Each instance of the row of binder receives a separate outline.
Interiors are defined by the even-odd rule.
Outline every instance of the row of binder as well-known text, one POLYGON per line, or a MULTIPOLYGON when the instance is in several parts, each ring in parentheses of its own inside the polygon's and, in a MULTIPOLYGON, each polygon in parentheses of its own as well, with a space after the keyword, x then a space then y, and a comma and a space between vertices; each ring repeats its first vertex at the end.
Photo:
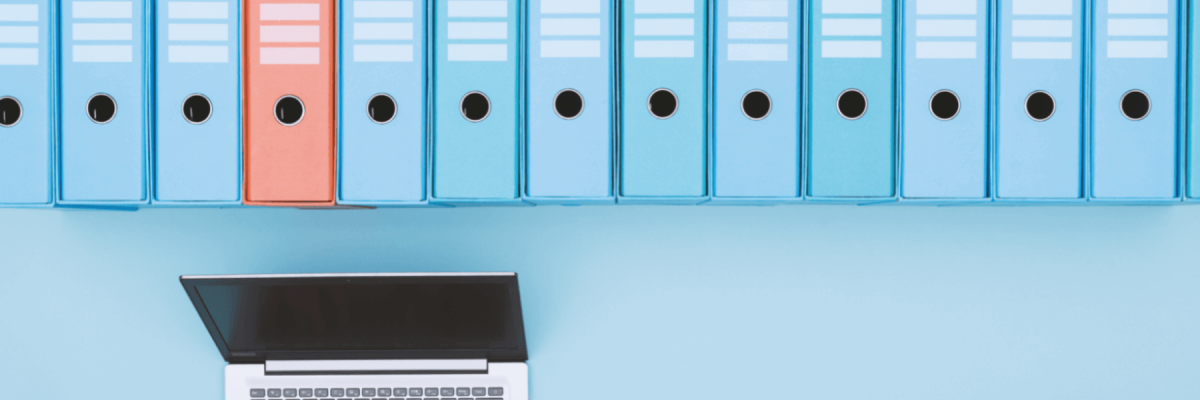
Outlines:
POLYGON ((389 0, 276 0, 210 1, 140 0, 0 0, 0 205, 9 207, 268 206, 314 207, 503 204, 653 204, 835 202, 872 203, 1099 202, 1168 203, 1200 197, 1199 143, 1188 132, 1200 132, 1200 118, 1188 120, 1190 84, 1200 69, 1188 59, 1189 24, 1200 20, 1200 8, 1182 0, 389 0))

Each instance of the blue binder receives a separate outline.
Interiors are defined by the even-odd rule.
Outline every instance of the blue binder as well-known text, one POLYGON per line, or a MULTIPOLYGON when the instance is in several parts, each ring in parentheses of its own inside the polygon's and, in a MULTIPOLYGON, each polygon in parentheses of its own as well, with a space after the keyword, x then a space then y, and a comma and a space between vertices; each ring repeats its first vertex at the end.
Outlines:
POLYGON ((169 0, 157 0, 155 9, 156 55, 155 85, 154 180, 152 202, 157 205, 182 206, 232 206, 241 204, 241 169, 242 115, 240 85, 240 1, 185 2, 169 0))
POLYGON ((0 0, 0 207, 48 207, 54 205, 52 170, 54 89, 55 39, 52 22, 56 19, 55 2, 44 0, 0 0))
POLYGON ((997 27, 999 43, 994 54, 998 76, 995 94, 996 132, 994 140, 996 175, 994 184, 996 200, 1000 202, 1068 202, 1085 200, 1085 192, 1084 77, 1086 54, 1083 41, 1085 6, 1084 1, 1068 0, 1015 0, 1001 2, 997 27))
POLYGON ((1200 64, 1197 60, 1200 42, 1200 30, 1197 29, 1197 25, 1200 21, 1200 6, 1191 1, 1189 9, 1190 14, 1189 23, 1189 55, 1187 75, 1187 88, 1189 115, 1187 158, 1187 190, 1185 200, 1194 201, 1200 198, 1200 97, 1200 93, 1194 88, 1200 80, 1200 64))
POLYGON ((903 5, 903 51, 900 125, 901 129, 901 199, 907 201, 989 201, 988 168, 989 107, 988 86, 989 69, 990 3, 985 0, 904 0, 903 5))
POLYGON ((68 205, 131 206, 149 203, 148 137, 149 79, 148 72, 151 59, 144 44, 147 3, 140 0, 107 1, 74 0, 62 2, 60 33, 59 108, 60 129, 58 133, 58 203, 68 205))
POLYGON ((708 200, 707 175, 707 27, 708 3, 703 0, 636 0, 621 2, 621 52, 620 177, 619 202, 636 202, 696 204, 708 200))
POLYGON ((1173 0, 1098 0, 1093 11, 1092 33, 1093 43, 1091 126, 1091 201, 1177 201, 1181 198, 1180 181, 1181 120, 1179 116, 1181 59, 1179 33, 1180 2, 1173 0))
POLYGON ((896 137, 894 97, 895 83, 894 39, 895 9, 893 2, 881 0, 815 0, 810 3, 808 61, 806 71, 806 105, 805 109, 807 136, 807 199, 815 201, 847 201, 863 203, 895 201, 896 137))
POLYGON ((801 196, 799 59, 800 9, 798 0, 752 1, 718 0, 714 18, 716 22, 713 102, 714 116, 712 178, 714 203, 767 202, 783 202, 799 200, 801 196))
POLYGON ((534 204, 602 204, 614 202, 613 176, 614 118, 612 87, 614 79, 612 41, 613 3, 607 0, 531 0, 529 4, 527 85, 526 160, 525 198, 534 204))
POLYGON ((436 0, 434 21, 436 25, 434 71, 433 201, 446 204, 520 204, 520 93, 519 78, 520 42, 520 0, 488 0, 484 1, 436 0))
POLYGON ((338 204, 386 206, 427 205, 427 109, 425 105, 428 98, 427 83, 426 30, 427 8, 423 0, 387 1, 348 0, 341 2, 339 87, 338 204))

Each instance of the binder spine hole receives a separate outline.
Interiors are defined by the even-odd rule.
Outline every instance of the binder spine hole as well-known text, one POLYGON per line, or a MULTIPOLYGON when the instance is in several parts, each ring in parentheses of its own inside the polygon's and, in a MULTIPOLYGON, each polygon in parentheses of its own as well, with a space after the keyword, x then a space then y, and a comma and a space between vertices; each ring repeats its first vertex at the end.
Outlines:
POLYGON ((182 113, 184 117, 189 123, 198 125, 204 123, 209 120, 212 114, 212 105, 210 101, 206 96, 199 94, 194 94, 187 97, 183 103, 182 109, 182 113))
POLYGON ((661 88, 652 92, 648 99, 647 105, 650 112, 655 118, 662 119, 667 119, 673 116, 678 109, 678 99, 674 92, 668 89, 661 88))
POLYGON ((557 93, 554 99, 554 109, 556 114, 562 119, 569 120, 577 118, 582 112, 584 108, 584 100, 581 94, 573 89, 564 89, 557 93))
POLYGON ((483 92, 473 91, 463 96, 460 103, 460 109, 464 118, 471 122, 480 122, 486 119, 490 114, 490 100, 483 92))
POLYGON ((1056 110, 1056 104, 1052 95, 1044 91, 1035 91, 1028 95, 1025 104, 1026 113, 1033 121, 1042 122, 1048 120, 1053 116, 1056 110))
POLYGON ((305 114, 305 107, 303 103, 298 97, 291 95, 285 95, 276 101, 274 109, 275 117, 279 123, 285 126, 293 126, 299 123, 303 118, 305 114))
POLYGON ((839 94, 837 101, 837 112, 844 118, 850 120, 855 120, 859 119, 864 115, 868 108, 868 100, 864 93, 856 89, 848 89, 839 94))
POLYGON ((1120 103, 1121 111, 1125 117, 1133 121, 1138 121, 1147 117, 1151 109, 1151 102, 1147 94, 1140 90, 1135 89, 1128 92, 1123 95, 1120 103))
POLYGON ((369 118, 376 123, 381 124, 387 124, 393 120, 397 113, 397 105, 394 99, 390 95, 384 94, 375 94, 369 101, 367 107, 367 113, 369 118))
POLYGON ((19 101, 13 97, 0 97, 0 127, 8 128, 14 126, 20 121, 23 114, 23 108, 19 101))
POLYGON ((752 90, 743 95, 741 102, 741 108, 744 115, 748 118, 756 121, 765 119, 770 114, 772 107, 772 102, 770 97, 766 92, 759 90, 752 90))
POLYGON ((103 93, 99 93, 92 96, 87 103, 87 112, 89 119, 98 124, 105 124, 110 122, 114 119, 117 112, 117 105, 114 99, 108 95, 103 93))
POLYGON ((946 121, 954 119, 960 111, 960 102, 958 97, 953 91, 947 90, 940 90, 933 95, 930 100, 929 105, 930 110, 933 116, 939 120, 946 121))

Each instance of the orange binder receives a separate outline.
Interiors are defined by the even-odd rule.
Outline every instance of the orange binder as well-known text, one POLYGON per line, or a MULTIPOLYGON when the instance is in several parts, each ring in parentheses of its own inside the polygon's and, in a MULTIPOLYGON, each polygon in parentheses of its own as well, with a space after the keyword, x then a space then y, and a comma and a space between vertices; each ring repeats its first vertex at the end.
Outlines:
POLYGON ((244 114, 246 130, 244 134, 244 203, 248 205, 306 207, 334 206, 335 202, 335 111, 336 91, 335 48, 335 0, 245 0, 244 58, 244 114))

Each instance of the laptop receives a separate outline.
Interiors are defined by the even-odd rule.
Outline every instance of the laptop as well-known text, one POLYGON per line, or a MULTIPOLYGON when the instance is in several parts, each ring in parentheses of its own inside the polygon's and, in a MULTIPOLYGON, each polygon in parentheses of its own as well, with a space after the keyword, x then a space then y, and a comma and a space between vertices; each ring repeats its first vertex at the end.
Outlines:
POLYGON ((386 273, 382 274, 315 274, 182 276, 180 280, 225 361, 225 400, 528 400, 527 352, 516 273, 386 273))

